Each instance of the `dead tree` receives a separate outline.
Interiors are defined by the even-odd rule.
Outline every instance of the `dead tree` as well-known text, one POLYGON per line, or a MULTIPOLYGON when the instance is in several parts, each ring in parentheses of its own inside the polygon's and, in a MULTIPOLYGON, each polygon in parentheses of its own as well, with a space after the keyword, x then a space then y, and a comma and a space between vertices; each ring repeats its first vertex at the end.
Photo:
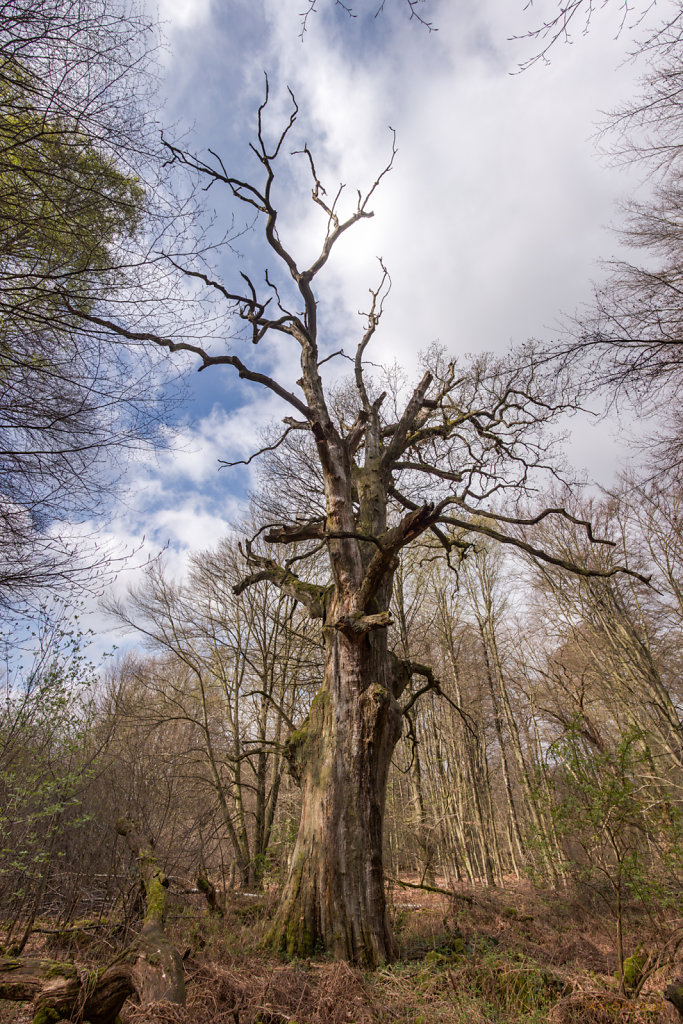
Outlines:
POLYGON ((181 958, 166 936, 164 929, 167 899, 168 880, 159 865, 150 840, 141 835, 134 823, 129 818, 121 818, 116 825, 118 833, 126 838, 129 847, 135 858, 145 892, 145 911, 141 932, 125 955, 130 967, 132 984, 142 1003, 164 1001, 185 1005, 184 969, 181 958))
POLYGON ((163 1001, 181 1005, 185 1003, 184 971, 181 958, 164 933, 167 881, 159 866, 151 844, 128 818, 117 823, 117 831, 125 838, 136 859, 146 897, 146 906, 141 933, 99 976, 81 975, 73 964, 32 958, 0 958, 0 999, 15 1001, 33 1001, 33 1024, 53 1024, 64 1019, 86 1021, 90 1024, 114 1024, 126 999, 135 994, 142 1004, 163 1001))
POLYGON ((542 429, 567 407, 557 374, 543 369, 530 349, 511 359, 476 358, 461 366, 434 350, 420 380, 407 394, 393 394, 374 378, 366 354, 378 327, 391 280, 381 261, 378 287, 371 289, 365 325, 351 361, 350 397, 341 413, 323 380, 334 352, 324 348, 314 285, 342 234, 372 215, 370 204, 396 154, 365 193, 360 192, 346 214, 342 187, 329 200, 307 145, 299 153, 311 171, 312 199, 325 222, 318 256, 302 267, 280 236, 274 186, 277 164, 298 117, 296 101, 285 129, 269 144, 263 122, 267 89, 252 150, 261 168, 259 185, 232 176, 216 154, 205 160, 169 144, 169 160, 193 171, 206 186, 224 187, 262 219, 266 241, 284 277, 278 281, 269 270, 262 290, 244 273, 239 291, 208 275, 205 262, 179 268, 211 294, 232 305, 256 346, 268 335, 298 351, 300 374, 295 386, 250 367, 234 352, 149 332, 133 337, 197 357, 201 369, 231 366, 243 380, 266 388, 291 408, 281 437, 266 450, 286 453, 291 438, 306 438, 312 468, 309 507, 318 505, 322 513, 308 516, 287 501, 286 475, 277 495, 284 515, 263 532, 267 542, 296 552, 276 562, 246 545, 251 572, 234 590, 238 593, 253 584, 268 580, 322 621, 325 644, 325 672, 306 724, 289 739, 289 762, 297 767, 303 791, 302 814, 288 880, 269 938, 272 946, 303 957, 322 947, 335 956, 372 966, 392 958, 395 948, 385 907, 382 840, 387 774, 407 706, 438 683, 429 669, 397 657, 389 647, 390 601, 400 551, 418 540, 437 548, 455 565, 481 535, 577 572, 591 573, 534 544, 533 527, 548 515, 570 517, 562 508, 544 509, 529 517, 501 512, 504 495, 517 499, 548 466, 549 447, 542 429), (318 564, 324 552, 328 569, 309 581, 306 566, 318 564))

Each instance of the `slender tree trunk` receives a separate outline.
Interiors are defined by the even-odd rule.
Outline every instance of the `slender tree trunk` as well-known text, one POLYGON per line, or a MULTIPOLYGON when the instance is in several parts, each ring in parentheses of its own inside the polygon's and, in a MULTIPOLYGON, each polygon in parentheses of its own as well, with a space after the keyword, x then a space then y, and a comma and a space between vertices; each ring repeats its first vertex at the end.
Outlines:
POLYGON ((418 850, 418 860, 420 879, 421 884, 436 885, 434 870, 435 849, 426 812, 423 789, 419 748, 415 750, 410 773, 410 785, 415 818, 414 832, 418 850))
POLYGON ((494 725, 500 752, 501 766, 508 808, 510 827, 517 853, 517 857, 514 856, 514 851, 511 846, 511 853, 516 864, 518 863, 518 857, 524 859, 524 845, 522 840, 520 824, 512 790, 512 785, 507 751, 503 736, 500 710, 486 647, 484 645, 483 650, 486 669, 486 676, 492 705, 494 725))
POLYGON ((617 958, 617 970, 619 985, 619 992, 623 995, 625 991, 624 970, 623 920, 621 875, 620 872, 615 886, 616 894, 616 936, 617 958))
POLYGON ((313 702, 307 724, 290 738, 290 758, 300 771, 303 793, 301 821, 287 882, 277 917, 266 941, 291 955, 306 956, 320 946, 336 957, 373 967, 392 958, 395 950, 385 906, 382 842, 387 779, 392 754, 402 730, 401 710, 393 694, 393 673, 384 631, 377 630, 358 638, 327 628, 327 664, 323 687, 313 702))

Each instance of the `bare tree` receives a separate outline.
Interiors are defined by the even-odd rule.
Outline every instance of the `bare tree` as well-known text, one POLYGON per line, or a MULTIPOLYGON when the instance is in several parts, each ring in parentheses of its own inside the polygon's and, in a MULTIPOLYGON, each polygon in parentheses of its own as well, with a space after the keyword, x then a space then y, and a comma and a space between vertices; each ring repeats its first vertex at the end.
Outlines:
MULTIPOLYGON (((424 678, 424 693, 438 684, 429 668, 394 656, 387 641, 393 580, 401 550, 430 530, 448 559, 457 560, 467 552, 471 536, 483 535, 579 573, 603 572, 573 565, 567 558, 534 545, 533 527, 548 516, 568 516, 561 508, 545 509, 529 517, 496 511, 507 494, 518 498, 538 475, 548 471, 552 447, 543 430, 565 406, 561 378, 539 366, 531 349, 511 358, 480 357, 460 366, 435 349, 419 382, 408 393, 388 402, 365 357, 379 324, 389 285, 388 271, 380 264, 379 282, 371 291, 365 325, 352 360, 354 413, 335 417, 323 378, 331 354, 323 351, 314 285, 342 234, 372 215, 369 204, 393 163, 395 149, 382 173, 345 213, 342 188, 329 200, 306 144, 299 152, 310 170, 313 202, 322 214, 324 229, 318 256, 303 268, 281 237, 274 188, 277 164, 293 130, 299 109, 294 102, 286 128, 270 143, 264 126, 265 96, 252 149, 263 175, 258 185, 231 175, 218 155, 202 158, 169 144, 169 159, 197 174, 206 186, 225 186, 235 199, 261 216, 266 240, 284 280, 267 271, 265 291, 244 274, 240 290, 229 289, 198 261, 184 272, 231 306, 244 323, 255 346, 268 336, 292 345, 299 355, 301 375, 295 386, 248 365, 237 355, 157 332, 140 332, 133 335, 172 351, 195 354, 202 368, 230 366, 245 380, 266 388, 291 408, 279 444, 302 430, 316 461, 311 507, 323 506, 323 514, 274 522, 263 530, 267 543, 297 549, 279 562, 245 545, 252 571, 236 588, 237 592, 267 580, 321 621, 325 640, 325 674, 305 725, 289 738, 289 757, 299 768, 304 793, 301 820, 287 883, 268 941, 296 955, 322 946, 337 956, 372 965, 391 958, 395 951, 385 907, 382 840, 386 783, 392 752, 402 730, 403 698, 413 677, 424 678), (326 554, 327 571, 312 582, 303 576, 304 555, 326 554), (512 523, 523 525, 526 535, 512 532, 512 523)), ((92 316, 92 321, 114 329, 117 324, 92 316)))
MULTIPOLYGON (((611 407, 616 401, 655 418, 658 425, 648 439, 660 465, 669 470, 680 463, 682 426, 679 410, 683 380, 681 280, 683 276, 681 217, 681 186, 682 174, 680 137, 683 114, 680 91, 683 50, 683 5, 678 2, 662 7, 662 18, 653 27, 642 22, 655 3, 622 1, 621 9, 632 38, 633 60, 643 72, 637 94, 608 114, 600 134, 600 143, 615 162, 636 167, 652 187, 644 199, 633 198, 621 204, 620 239, 635 255, 605 262, 606 281, 595 288, 593 301, 566 323, 566 330, 553 348, 554 356, 579 366, 589 392, 602 391, 611 407)), ((587 32, 598 5, 589 0, 562 2, 549 20, 528 33, 544 47, 523 67, 546 57, 549 50, 561 38, 568 39, 575 25, 587 32)))
POLYGON ((319 677, 319 639, 292 599, 264 585, 253 587, 236 597, 231 587, 245 575, 245 561, 232 542, 224 541, 214 550, 193 556, 189 578, 181 584, 169 580, 159 565, 150 567, 144 581, 117 610, 117 616, 144 636, 154 652, 163 655, 150 662, 141 662, 129 686, 122 688, 118 709, 125 718, 162 737, 169 736, 159 763, 171 762, 174 775, 194 779, 204 819, 202 828, 229 842, 241 887, 252 888, 261 885, 286 764, 283 753, 286 737, 303 718, 310 701, 311 681, 319 677), (188 732, 187 741, 175 744, 173 732, 181 724, 188 732))

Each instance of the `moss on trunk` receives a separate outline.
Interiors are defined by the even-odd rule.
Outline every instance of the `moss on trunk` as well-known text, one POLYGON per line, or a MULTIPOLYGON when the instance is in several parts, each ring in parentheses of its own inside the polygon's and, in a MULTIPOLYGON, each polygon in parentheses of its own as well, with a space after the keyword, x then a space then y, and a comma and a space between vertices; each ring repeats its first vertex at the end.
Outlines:
POLYGON ((385 905, 382 839, 387 777, 391 756, 401 733, 402 714, 392 691, 391 667, 384 635, 376 632, 361 639, 328 629, 328 659, 324 685, 313 702, 307 722, 290 740, 303 787, 302 816, 281 905, 265 943, 291 956, 307 956, 323 950, 339 958, 370 967, 391 960, 395 951, 385 905))

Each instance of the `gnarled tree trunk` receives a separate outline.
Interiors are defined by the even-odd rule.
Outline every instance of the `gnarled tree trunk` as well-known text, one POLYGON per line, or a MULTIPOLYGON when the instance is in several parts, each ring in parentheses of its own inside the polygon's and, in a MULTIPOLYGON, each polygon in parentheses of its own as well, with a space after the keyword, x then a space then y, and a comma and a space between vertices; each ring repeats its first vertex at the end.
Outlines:
POLYGON ((138 869, 145 889, 146 907, 141 932, 125 955, 130 965, 132 983, 142 1003, 161 1001, 167 1001, 181 1005, 185 1004, 184 968, 180 956, 168 939, 164 930, 168 881, 158 864, 151 841, 143 837, 130 819, 124 818, 116 822, 117 832, 126 838, 130 849, 137 859, 138 869))
POLYGON ((323 687, 313 702, 307 722, 290 740, 290 756, 300 774, 303 791, 302 815, 286 889, 268 941, 277 948, 302 957, 323 948, 336 957, 375 966, 396 954, 385 906, 382 841, 387 778, 392 753, 401 733, 402 717, 395 695, 397 682, 384 631, 374 631, 360 636, 346 635, 333 627, 327 629, 327 665, 323 687))
MULTIPOLYGON (((293 953, 310 953, 318 944, 333 954, 372 965, 393 955, 393 944, 386 918, 382 877, 382 831, 388 762, 400 732, 400 675, 411 670, 388 654, 386 639, 392 586, 401 550, 429 530, 453 567, 452 556, 462 558, 472 547, 473 536, 483 535, 584 575, 592 572, 530 543, 507 528, 512 523, 532 528, 548 515, 568 515, 561 509, 547 509, 532 519, 496 513, 490 499, 517 486, 525 492, 535 471, 547 472, 548 444, 538 429, 567 408, 561 382, 525 349, 521 362, 481 358, 462 369, 435 349, 429 356, 434 367, 404 396, 398 374, 373 374, 365 354, 380 322, 391 280, 383 263, 378 288, 371 288, 365 326, 353 359, 353 383, 343 393, 335 388, 332 403, 320 367, 344 351, 322 353, 319 341, 318 301, 313 285, 343 233, 373 215, 368 205, 394 161, 395 145, 387 164, 353 208, 341 215, 341 190, 328 199, 307 145, 296 151, 308 158, 314 203, 324 215, 321 244, 314 262, 301 266, 283 240, 274 199, 275 164, 298 117, 296 103, 278 139, 267 140, 262 115, 268 99, 267 87, 253 150, 263 173, 258 185, 230 175, 221 161, 207 161, 169 144, 170 159, 207 179, 207 187, 219 182, 264 218, 265 238, 286 280, 298 291, 296 314, 284 307, 276 280, 266 277, 268 293, 262 297, 249 277, 238 294, 189 267, 185 272, 234 303, 257 345, 267 335, 298 346, 301 374, 294 388, 247 365, 237 356, 158 335, 143 336, 166 349, 193 352, 203 367, 231 365, 243 380, 266 387, 293 410, 279 439, 258 453, 291 451, 312 486, 310 508, 303 509, 301 479, 288 490, 287 475, 275 470, 281 492, 273 498, 270 532, 257 531, 269 545, 303 545, 296 554, 278 561, 246 542, 249 575, 232 589, 238 594, 251 585, 269 581, 323 622, 328 652, 323 685, 306 727, 291 739, 305 789, 301 825, 283 901, 270 936, 270 942, 293 953), (306 559, 317 575, 316 557, 324 549, 329 566, 317 584, 298 574, 306 559), (292 441, 291 432, 303 431, 310 444, 292 441)), ((410 673, 426 676, 428 683, 409 698, 402 710, 407 714, 418 695, 438 686, 430 669, 422 665, 410 673)))

